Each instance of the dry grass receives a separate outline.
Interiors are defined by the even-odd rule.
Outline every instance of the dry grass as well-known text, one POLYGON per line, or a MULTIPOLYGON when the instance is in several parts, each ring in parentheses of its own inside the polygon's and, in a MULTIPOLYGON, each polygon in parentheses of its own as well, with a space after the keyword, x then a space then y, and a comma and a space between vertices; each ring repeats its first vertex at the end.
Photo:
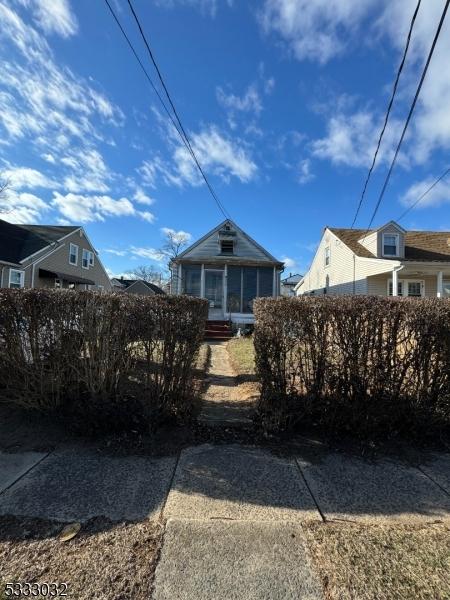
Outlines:
POLYGON ((255 354, 253 342, 253 338, 249 337, 241 338, 235 338, 229 341, 227 345, 227 348, 233 368, 238 375, 255 375, 255 354))
POLYGON ((163 528, 160 523, 148 521, 136 524, 115 524, 103 519, 94 519, 84 525, 80 533, 69 542, 60 542, 57 537, 62 528, 63 524, 41 520, 10 517, 0 517, 0 599, 6 598, 3 588, 7 582, 68 583, 67 596, 79 600, 142 600, 150 598, 154 575, 162 540, 163 528))
POLYGON ((440 524, 426 526, 390 525, 363 525, 346 523, 306 524, 305 529, 314 562, 321 576, 327 600, 450 600, 450 528, 440 524))

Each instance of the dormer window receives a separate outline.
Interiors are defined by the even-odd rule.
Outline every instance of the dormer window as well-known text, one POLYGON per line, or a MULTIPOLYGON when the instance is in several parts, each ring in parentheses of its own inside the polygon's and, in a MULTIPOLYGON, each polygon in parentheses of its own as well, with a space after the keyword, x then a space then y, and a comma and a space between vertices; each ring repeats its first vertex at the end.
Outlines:
POLYGON ((234 240, 223 239, 221 240, 220 241, 220 248, 221 254, 230 255, 234 254, 234 240))
POLYGON ((382 237, 382 250, 383 256, 394 257, 399 257, 399 234, 392 234, 384 233, 382 237))

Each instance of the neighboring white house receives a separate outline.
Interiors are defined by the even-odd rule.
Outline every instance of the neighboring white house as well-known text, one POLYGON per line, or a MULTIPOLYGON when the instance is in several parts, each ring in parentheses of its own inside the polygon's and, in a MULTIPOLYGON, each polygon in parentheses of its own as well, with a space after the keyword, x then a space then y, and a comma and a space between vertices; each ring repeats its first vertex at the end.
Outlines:
POLYGON ((280 286, 280 294, 283 296, 296 296, 295 288, 302 278, 302 275, 298 274, 294 274, 290 273, 287 277, 281 279, 280 286))
POLYGON ((236 324, 252 323, 254 319, 253 312, 253 302, 256 297, 280 296, 280 275, 284 267, 283 263, 275 258, 232 221, 226 220, 220 224, 173 259, 170 264, 171 276, 171 293, 195 296, 208 299, 209 305, 209 320, 230 321, 236 324))
POLYGON ((343 294, 411 296, 427 296, 450 297, 450 232, 438 231, 407 231, 393 221, 375 230, 344 229, 325 227, 322 238, 309 270, 295 287, 296 295, 311 294, 343 294))

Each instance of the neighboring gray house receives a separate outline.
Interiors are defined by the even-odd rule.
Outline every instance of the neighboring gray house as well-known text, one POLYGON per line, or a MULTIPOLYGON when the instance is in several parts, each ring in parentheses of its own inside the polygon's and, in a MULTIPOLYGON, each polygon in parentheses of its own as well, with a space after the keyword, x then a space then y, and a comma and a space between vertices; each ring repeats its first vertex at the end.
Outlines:
POLYGON ((141 279, 125 279, 121 277, 119 278, 111 278, 111 284, 114 291, 143 295, 166 294, 161 288, 154 284, 141 279))
POLYGON ((170 265, 171 275, 171 294, 186 294, 207 299, 209 303, 209 320, 229 320, 235 323, 252 323, 254 319, 253 312, 253 302, 256 297, 278 296, 280 292, 280 275, 284 267, 283 263, 276 259, 231 220, 226 220, 219 225, 172 260, 170 265))
POLYGON ((308 294, 346 294, 410 296, 450 297, 450 232, 440 231, 407 231, 392 220, 378 229, 372 230, 344 229, 325 227, 322 238, 309 270, 295 288, 297 295, 308 294))
POLYGON ((93 247, 82 227, 72 226, 16 225, 0 219, 0 287, 21 288, 36 288, 41 287, 102 290, 111 291, 111 283, 97 253, 93 247))
POLYGON ((283 296, 296 296, 295 288, 302 278, 302 275, 298 274, 294 274, 290 273, 288 277, 281 279, 280 290, 280 294, 283 296))

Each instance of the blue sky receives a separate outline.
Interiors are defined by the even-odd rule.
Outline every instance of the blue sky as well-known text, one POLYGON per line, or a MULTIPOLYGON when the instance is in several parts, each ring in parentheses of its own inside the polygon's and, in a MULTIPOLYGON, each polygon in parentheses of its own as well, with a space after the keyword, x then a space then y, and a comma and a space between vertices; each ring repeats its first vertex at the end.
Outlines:
MULTIPOLYGON (((350 227, 373 152, 416 2, 405 0, 269 0, 257 2, 236 0, 133 0, 136 9, 197 154, 213 186, 234 220, 272 253, 286 262, 287 271, 305 271, 325 225, 350 227)), ((196 240, 223 219, 124 41, 103 0, 0 0, 0 46, 2 75, 0 79, 0 170, 11 182, 8 211, 1 216, 12 222, 83 224, 110 273, 120 274, 140 264, 157 264, 165 230, 184 231, 196 240)), ((447 167, 450 142, 450 22, 444 26, 401 156, 374 225, 396 218, 447 167)), ((422 2, 411 47, 378 164, 356 226, 367 227, 445 1, 422 2)), ((409 229, 450 229, 450 182, 443 180, 401 224, 409 229)), ((126 0, 110 1, 156 82, 126 0)))

